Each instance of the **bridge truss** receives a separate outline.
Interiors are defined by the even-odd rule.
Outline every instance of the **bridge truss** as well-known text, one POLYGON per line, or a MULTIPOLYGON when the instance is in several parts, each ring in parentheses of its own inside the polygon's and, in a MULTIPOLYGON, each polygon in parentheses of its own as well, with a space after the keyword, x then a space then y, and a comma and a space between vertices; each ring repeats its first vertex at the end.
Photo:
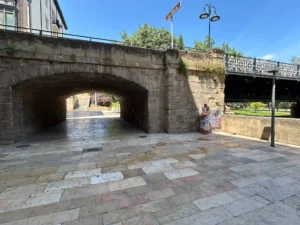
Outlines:
POLYGON ((267 73, 268 69, 278 68, 279 72, 277 75, 277 79, 281 79, 296 80, 300 81, 300 65, 296 65, 285 63, 267 60, 253 58, 243 57, 234 57, 226 55, 225 57, 226 75, 233 75, 252 76, 257 77, 272 78, 272 74, 268 72, 267 73))

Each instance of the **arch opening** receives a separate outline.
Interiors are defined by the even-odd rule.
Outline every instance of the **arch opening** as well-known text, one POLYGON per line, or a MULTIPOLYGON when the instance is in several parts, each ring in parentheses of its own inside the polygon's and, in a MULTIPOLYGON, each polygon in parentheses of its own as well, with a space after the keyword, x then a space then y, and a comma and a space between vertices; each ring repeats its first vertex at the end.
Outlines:
MULTIPOLYGON (((120 96, 120 117, 127 122, 144 131, 149 132, 149 103, 148 99, 149 91, 144 87, 131 81, 115 76, 109 74, 89 73, 64 73, 49 76, 45 76, 24 81, 12 87, 13 111, 13 119, 15 134, 15 140, 17 141, 25 138, 36 132, 62 122, 66 120, 67 107, 66 106, 66 99, 71 96, 80 93, 95 92, 105 92, 120 96)), ((124 123, 119 124, 125 128, 124 123)))

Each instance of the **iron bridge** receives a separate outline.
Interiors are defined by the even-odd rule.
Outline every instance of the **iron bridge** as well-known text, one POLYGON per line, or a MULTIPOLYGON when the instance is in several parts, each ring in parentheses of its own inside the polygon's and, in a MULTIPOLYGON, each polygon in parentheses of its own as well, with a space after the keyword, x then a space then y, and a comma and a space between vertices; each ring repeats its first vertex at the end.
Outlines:
POLYGON ((234 57, 226 55, 225 58, 226 75, 231 75, 250 76, 255 77, 272 78, 273 74, 266 71, 270 69, 278 68, 279 72, 276 76, 276 80, 277 79, 295 80, 300 81, 300 65, 296 65, 285 63, 267 60, 253 58, 245 57, 234 57))

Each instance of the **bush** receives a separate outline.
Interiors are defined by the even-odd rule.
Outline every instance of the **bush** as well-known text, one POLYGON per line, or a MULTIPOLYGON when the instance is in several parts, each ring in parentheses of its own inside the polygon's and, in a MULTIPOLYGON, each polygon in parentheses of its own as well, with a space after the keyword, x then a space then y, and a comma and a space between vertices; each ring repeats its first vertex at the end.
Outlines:
POLYGON ((232 103, 226 103, 226 105, 227 105, 232 109, 245 109, 249 107, 249 103, 247 102, 234 102, 232 103))
MULTIPOLYGON (((112 105, 112 101, 109 97, 103 96, 105 95, 101 93, 97 93, 97 97, 96 102, 97 100, 97 105, 102 106, 110 107, 112 105)), ((91 100, 92 104, 96 105, 95 104, 95 93, 91 95, 91 100)))

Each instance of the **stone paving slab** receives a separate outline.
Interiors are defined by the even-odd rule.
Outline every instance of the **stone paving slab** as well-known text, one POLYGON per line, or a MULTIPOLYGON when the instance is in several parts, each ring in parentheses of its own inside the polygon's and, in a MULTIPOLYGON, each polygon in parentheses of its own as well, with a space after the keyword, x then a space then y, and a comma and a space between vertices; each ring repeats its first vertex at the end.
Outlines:
MULTIPOLYGON (((147 134, 147 138, 139 138, 143 133, 138 132, 130 135, 121 133, 103 138, 79 139, 72 141, 52 136, 47 140, 43 140, 47 135, 40 137, 39 142, 25 150, 16 150, 14 145, 1 147, 0 154, 0 224, 61 224, 65 225, 78 224, 114 224, 118 225, 137 224, 199 224, 204 225, 213 224, 232 225, 253 224, 258 225, 299 224, 300 175, 300 150, 279 145, 274 149, 269 147, 267 143, 213 134, 203 137, 199 133, 174 135, 168 134, 147 134), (102 146, 104 151, 96 153, 81 153, 82 148, 102 146)), ((97 127, 97 120, 93 120, 92 125, 97 127)))
POLYGON ((115 181, 124 179, 124 177, 122 173, 123 172, 114 172, 116 173, 99 174, 95 176, 92 176, 91 179, 90 183, 93 184, 105 183, 115 181))
POLYGON ((148 195, 151 200, 157 200, 165 198, 172 196, 176 194, 171 188, 167 188, 165 189, 149 192, 148 195))
POLYGON ((237 216, 250 212, 256 209, 261 208, 266 205, 270 204, 270 202, 263 198, 257 195, 254 196, 240 199, 236 201, 228 203, 223 205, 224 208, 229 211, 232 215, 237 216))
POLYGON ((245 198, 247 197, 241 194, 237 191, 229 191, 231 192, 226 192, 214 195, 206 198, 202 198, 194 201, 192 202, 202 211, 204 211, 212 208, 221 206, 235 201, 241 199, 245 198))
POLYGON ((47 193, 42 193, 34 194, 30 195, 28 199, 26 201, 22 207, 23 208, 28 208, 37 206, 51 204, 49 203, 59 202, 60 199, 62 195, 63 191, 59 191, 47 193))
POLYGON ((170 223, 167 223, 167 225, 196 225, 201 224, 206 225, 211 224, 211 225, 220 223, 222 222, 230 219, 233 218, 233 215, 225 209, 222 207, 218 207, 216 208, 215 208, 202 212, 177 220, 170 223))
POLYGON ((248 186, 248 185, 260 182, 265 181, 272 179, 272 177, 264 175, 259 175, 255 176, 244 178, 239 179, 231 181, 231 183, 237 186, 237 187, 241 187, 248 186))
POLYGON ((45 185, 35 184, 31 184, 29 185, 22 186, 20 187, 12 188, 8 188, 3 191, 0 195, 0 199, 4 199, 21 196, 29 196, 29 195, 38 193, 43 191, 45 187, 45 185))
POLYGON ((130 178, 118 181, 110 182, 109 185, 109 190, 112 191, 117 191, 126 189, 136 187, 142 186, 146 185, 146 184, 145 180, 141 177, 132 177, 134 178, 130 178))
POLYGON ((71 220, 77 219, 79 215, 79 209, 71 209, 73 210, 64 211, 50 214, 46 215, 38 216, 25 219, 7 223, 4 223, 4 225, 31 225, 50 224, 58 224, 71 220))
POLYGON ((64 189, 77 187, 82 186, 84 186, 90 184, 90 178, 86 177, 81 177, 83 178, 75 178, 59 181, 53 181, 48 183, 44 191, 47 192, 62 190, 64 189))
POLYGON ((185 168, 183 169, 174 170, 172 171, 163 173, 168 177, 168 179, 172 180, 184 177, 192 176, 197 175, 200 173, 191 168, 185 168))
POLYGON ((64 179, 78 178, 83 177, 89 177, 99 175, 101 174, 101 168, 96 169, 86 170, 71 172, 69 172, 66 174, 64 179))
POLYGON ((300 223, 299 216, 297 212, 291 207, 281 202, 277 202, 277 203, 264 206, 264 207, 242 215, 229 220, 219 224, 220 225, 279 225, 288 224, 299 225, 300 223))

